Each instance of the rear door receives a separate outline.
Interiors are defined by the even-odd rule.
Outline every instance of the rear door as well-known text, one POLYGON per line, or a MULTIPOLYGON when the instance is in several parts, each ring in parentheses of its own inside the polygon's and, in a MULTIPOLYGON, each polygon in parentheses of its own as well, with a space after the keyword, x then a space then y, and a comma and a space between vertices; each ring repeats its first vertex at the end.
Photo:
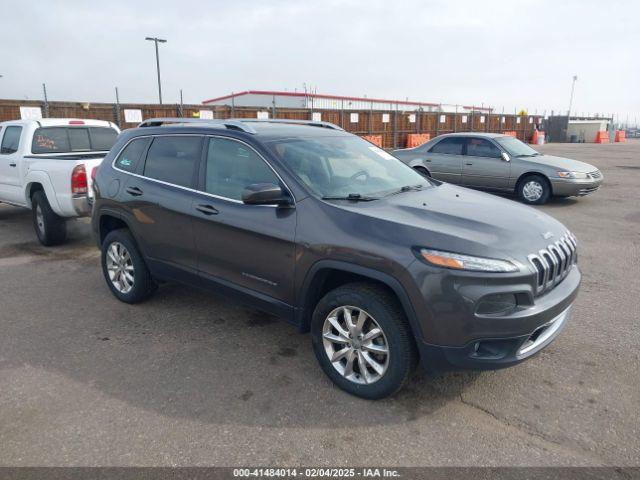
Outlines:
POLYGON ((193 237, 192 204, 196 195, 194 191, 204 138, 199 135, 163 135, 152 137, 146 152, 139 161, 132 142, 126 147, 115 162, 115 167, 125 171, 137 161, 136 174, 127 176, 126 183, 121 195, 136 236, 151 267, 157 274, 173 276, 180 271, 191 273, 197 279, 197 255, 193 237), (127 152, 129 145, 133 149, 127 152))
POLYGON ((247 186, 257 183, 270 183, 285 186, 263 157, 248 144, 228 137, 209 137, 204 158, 199 187, 203 193, 199 194, 193 206, 195 214, 194 227, 195 239, 199 254, 198 264, 203 279, 228 285, 238 290, 260 295, 270 305, 293 305, 294 257, 294 245, 296 222, 296 208, 279 208, 272 206, 246 205, 241 200, 242 192, 247 186))
POLYGON ((502 151, 494 142, 487 138, 473 137, 467 137, 466 152, 463 163, 463 184, 466 186, 493 189, 507 189, 511 164, 503 159, 501 155, 502 151))
POLYGON ((21 205, 25 205, 25 198, 21 183, 20 164, 21 160, 19 150, 21 145, 22 127, 15 125, 9 125, 3 127, 0 131, 0 200, 7 202, 21 205))
POLYGON ((450 183, 459 184, 462 182, 462 169, 463 149, 465 141, 462 137, 453 136, 444 138, 430 148, 425 157, 425 164, 434 178, 450 183))

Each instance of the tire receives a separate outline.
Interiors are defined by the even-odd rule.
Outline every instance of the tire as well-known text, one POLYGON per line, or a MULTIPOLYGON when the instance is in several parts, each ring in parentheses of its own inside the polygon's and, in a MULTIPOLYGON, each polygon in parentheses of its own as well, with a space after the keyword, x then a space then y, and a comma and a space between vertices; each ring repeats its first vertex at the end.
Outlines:
POLYGON ((32 196, 32 218, 35 231, 40 243, 45 246, 52 246, 61 244, 65 242, 67 235, 66 220, 55 213, 51 207, 44 191, 38 190, 32 196))
POLYGON ((314 352, 321 367, 327 376, 339 387, 350 394, 363 398, 372 400, 385 398, 397 392, 405 385, 417 363, 418 356, 412 333, 405 315, 396 298, 383 288, 371 283, 351 283, 337 288, 326 294, 318 303, 314 311, 311 324, 311 333, 314 352), (354 345, 347 343, 345 307, 355 316, 351 317, 353 324, 358 324, 362 310, 368 315, 361 333, 372 335, 374 328, 378 328, 383 332, 367 341, 357 337, 358 330, 353 330, 351 341, 357 341, 354 345), (331 361, 329 356, 346 350, 350 352, 334 362, 331 361), (342 328, 343 336, 328 318, 333 318, 342 328), (375 370, 365 357, 373 360, 383 372, 375 370), (387 354, 374 353, 384 350, 386 346, 387 354), (352 357, 352 369, 348 366, 352 357), (361 370, 363 363, 365 372, 361 370), (334 343, 334 339, 340 340, 334 343))
POLYGON ((128 229, 118 229, 108 233, 102 244, 101 263, 104 277, 111 291, 116 298, 123 302, 131 304, 138 303, 146 299, 157 289, 157 285, 154 281, 138 248, 136 243, 128 229))
POLYGON ((517 194, 521 201, 527 204, 534 205, 540 205, 547 202, 551 195, 551 187, 548 180, 543 175, 533 174, 525 177, 518 182, 517 190, 517 194))
POLYGON ((430 178, 431 176, 430 172, 425 168, 420 166, 416 166, 418 167, 414 167, 414 171, 415 170, 423 176, 427 178, 430 178))

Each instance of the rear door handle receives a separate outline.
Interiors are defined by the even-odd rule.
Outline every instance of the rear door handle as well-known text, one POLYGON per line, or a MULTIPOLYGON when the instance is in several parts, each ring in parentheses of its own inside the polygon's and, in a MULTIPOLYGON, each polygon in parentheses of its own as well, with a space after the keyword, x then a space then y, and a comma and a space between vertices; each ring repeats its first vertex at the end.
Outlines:
POLYGON ((15 167, 18 165, 15 163, 10 163, 9 166, 11 167, 15 167))
POLYGON ((140 188, 136 187, 130 187, 126 188, 126 190, 127 193, 133 196, 139 196, 143 195, 143 191, 140 188))
POLYGON ((471 162, 469 162, 464 164, 468 165, 473 165, 473 163, 471 162))
POLYGON ((205 215, 214 215, 219 213, 219 211, 214 207, 210 205, 206 204, 200 204, 196 206, 196 210, 197 210, 205 215))

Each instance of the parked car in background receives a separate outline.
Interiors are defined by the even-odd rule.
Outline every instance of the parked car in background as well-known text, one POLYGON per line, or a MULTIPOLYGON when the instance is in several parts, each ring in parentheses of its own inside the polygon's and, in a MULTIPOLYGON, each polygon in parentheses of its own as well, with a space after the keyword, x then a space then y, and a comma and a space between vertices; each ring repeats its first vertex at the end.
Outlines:
POLYGON ((19 120, 0 123, 0 202, 32 209, 34 229, 40 242, 46 246, 60 244, 66 240, 66 218, 90 215, 91 185, 91 171, 97 167, 116 140, 120 129, 114 124, 106 121, 73 119, 57 119, 50 118, 38 120, 19 120))
POLYGON ((552 196, 566 197, 587 195, 598 190, 603 181, 602 173, 594 166, 584 162, 540 153, 514 137, 499 134, 468 132, 441 135, 418 147, 392 151, 393 155, 423 174, 446 182, 473 188, 515 193, 526 204, 543 204, 552 196))
POLYGON ((376 400, 394 393, 406 383, 417 360, 430 372, 461 368, 492 369, 514 365, 532 356, 553 341, 567 321, 581 278, 577 265, 576 238, 560 223, 546 214, 505 199, 425 178, 380 148, 333 125, 319 122, 236 120, 153 119, 123 133, 97 172, 92 224, 100 248, 104 278, 113 295, 124 303, 140 302, 153 293, 162 281, 176 281, 221 292, 228 298, 240 298, 265 311, 283 317, 303 331, 311 331, 313 349, 323 370, 336 385, 355 395, 376 400))

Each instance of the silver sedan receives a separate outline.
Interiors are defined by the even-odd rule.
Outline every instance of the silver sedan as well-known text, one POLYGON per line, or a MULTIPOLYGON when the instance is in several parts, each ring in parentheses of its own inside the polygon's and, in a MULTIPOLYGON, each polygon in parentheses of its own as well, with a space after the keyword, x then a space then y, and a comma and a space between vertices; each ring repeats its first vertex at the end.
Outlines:
POLYGON ((594 192, 601 186, 603 179, 602 173, 594 166, 580 161, 559 157, 541 154, 514 137, 498 134, 468 132, 441 135, 418 147, 392 151, 393 155, 425 175, 443 181, 473 188, 516 193, 523 202, 530 204, 543 204, 552 196, 583 196, 594 192))

